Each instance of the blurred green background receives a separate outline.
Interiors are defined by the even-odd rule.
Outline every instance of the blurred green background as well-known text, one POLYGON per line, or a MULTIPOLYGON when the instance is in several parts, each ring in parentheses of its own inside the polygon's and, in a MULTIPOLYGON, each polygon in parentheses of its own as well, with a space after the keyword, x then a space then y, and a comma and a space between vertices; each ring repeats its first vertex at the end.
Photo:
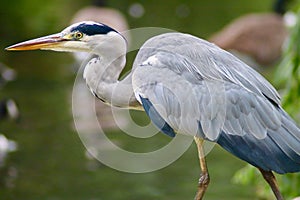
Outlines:
MULTIPOLYGON (((82 199, 123 199, 127 200, 150 199, 178 200, 187 199, 193 199, 197 188, 197 183, 200 172, 196 148, 193 144, 186 153, 178 160, 164 169, 144 174, 131 174, 116 171, 100 164, 91 170, 88 166, 91 162, 85 156, 85 149, 77 134, 72 128, 73 122, 70 101, 70 96, 75 76, 71 69, 75 62, 70 54, 62 53, 36 51, 26 52, 7 52, 3 49, 12 44, 25 40, 57 32, 68 26, 73 14, 81 8, 90 4, 89 0, 74 1, 68 0, 16 0, 1 2, 0 13, 0 50, 0 61, 8 65, 17 71, 18 77, 16 81, 10 83, 1 90, 0 97, 12 97, 18 102, 21 114, 20 124, 7 121, 0 121, 0 132, 18 143, 18 151, 10 154, 6 161, 6 165, 0 169, 0 199, 12 200, 19 199, 71 200, 82 199)), ((273 1, 267 0, 249 0, 245 1, 229 0, 191 0, 185 1, 181 0, 149 1, 112 0, 107 2, 111 7, 119 9, 127 17, 130 28, 145 27, 162 27, 192 34, 203 38, 207 38, 232 20, 244 14, 252 12, 267 12, 271 10, 273 1), (128 13, 129 7, 136 2, 144 6, 145 14, 139 18, 131 17, 128 13), (180 17, 175 11, 182 5, 189 9, 189 15, 180 17)), ((255 187, 232 184, 232 175, 246 164, 217 147, 208 155, 207 160, 211 178, 211 183, 206 195, 206 199, 215 199, 246 200, 255 199, 255 187)), ((127 140, 122 142, 142 150, 145 145, 129 137, 124 138, 120 133, 114 132, 114 139, 127 140)), ((160 139, 165 140, 165 135, 151 141, 147 146, 154 146, 160 139)), ((260 175, 256 179, 263 179, 260 175)))

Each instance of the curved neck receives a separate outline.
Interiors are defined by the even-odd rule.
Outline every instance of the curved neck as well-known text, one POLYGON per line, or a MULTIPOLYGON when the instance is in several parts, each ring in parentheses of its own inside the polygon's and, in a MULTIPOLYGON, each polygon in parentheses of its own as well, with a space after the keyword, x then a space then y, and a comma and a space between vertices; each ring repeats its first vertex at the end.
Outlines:
MULTIPOLYGON (((135 98, 132 86, 131 79, 131 73, 126 76, 123 80, 118 80, 121 73, 126 63, 126 42, 115 41, 115 43, 110 43, 105 49, 105 45, 100 45, 98 51, 96 48, 97 53, 99 57, 91 59, 85 68, 84 73, 84 77, 88 86, 95 96, 107 103, 113 106, 127 108, 137 109, 141 109, 139 104, 135 98)), ((118 41, 121 38, 117 38, 118 41)))

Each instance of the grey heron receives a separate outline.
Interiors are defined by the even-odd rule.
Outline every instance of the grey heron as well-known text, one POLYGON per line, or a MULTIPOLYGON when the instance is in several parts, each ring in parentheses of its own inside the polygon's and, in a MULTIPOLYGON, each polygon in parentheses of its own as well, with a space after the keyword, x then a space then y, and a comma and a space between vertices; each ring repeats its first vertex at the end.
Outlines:
POLYGON ((197 193, 195 199, 202 199, 210 181, 202 144, 204 140, 215 142, 234 155, 258 168, 269 185, 278 200, 283 200, 272 171, 281 174, 300 171, 300 130, 295 123, 283 109, 280 104, 280 96, 269 82, 253 69, 228 52, 209 42, 194 36, 182 33, 167 33, 155 36, 146 41, 140 49, 135 59, 131 72, 124 79, 118 80, 126 62, 126 41, 122 35, 107 25, 90 21, 86 21, 71 25, 59 33, 19 43, 6 48, 8 50, 33 50, 38 49, 71 52, 87 52, 98 55, 85 66, 84 77, 88 86, 93 94, 101 100, 113 106, 135 109, 144 109, 154 124, 164 133, 172 137, 178 134, 185 134, 193 136, 197 145, 200 162, 201 172, 197 193))

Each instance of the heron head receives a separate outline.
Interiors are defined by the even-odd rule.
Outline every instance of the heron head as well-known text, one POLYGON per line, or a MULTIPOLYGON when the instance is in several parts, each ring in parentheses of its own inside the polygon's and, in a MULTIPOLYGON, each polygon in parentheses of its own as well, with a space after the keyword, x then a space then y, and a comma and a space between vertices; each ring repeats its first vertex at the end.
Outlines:
POLYGON ((96 49, 101 49, 106 52, 110 46, 119 45, 124 45, 118 43, 126 43, 125 39, 115 30, 107 25, 90 21, 84 21, 72 25, 66 28, 59 33, 54 34, 30 40, 13 45, 6 48, 6 50, 34 50, 38 49, 45 50, 61 51, 70 52, 92 52, 96 49))

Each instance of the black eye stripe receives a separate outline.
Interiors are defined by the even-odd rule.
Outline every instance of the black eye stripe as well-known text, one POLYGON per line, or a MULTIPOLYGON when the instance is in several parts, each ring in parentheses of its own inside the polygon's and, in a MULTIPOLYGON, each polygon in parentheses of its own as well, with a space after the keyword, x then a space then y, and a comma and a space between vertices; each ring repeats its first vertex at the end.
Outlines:
POLYGON ((105 25, 91 24, 86 24, 84 23, 77 26, 70 30, 73 32, 75 32, 77 31, 85 34, 91 36, 91 35, 102 34, 107 34, 107 33, 112 31, 116 32, 115 30, 110 27, 105 25))

